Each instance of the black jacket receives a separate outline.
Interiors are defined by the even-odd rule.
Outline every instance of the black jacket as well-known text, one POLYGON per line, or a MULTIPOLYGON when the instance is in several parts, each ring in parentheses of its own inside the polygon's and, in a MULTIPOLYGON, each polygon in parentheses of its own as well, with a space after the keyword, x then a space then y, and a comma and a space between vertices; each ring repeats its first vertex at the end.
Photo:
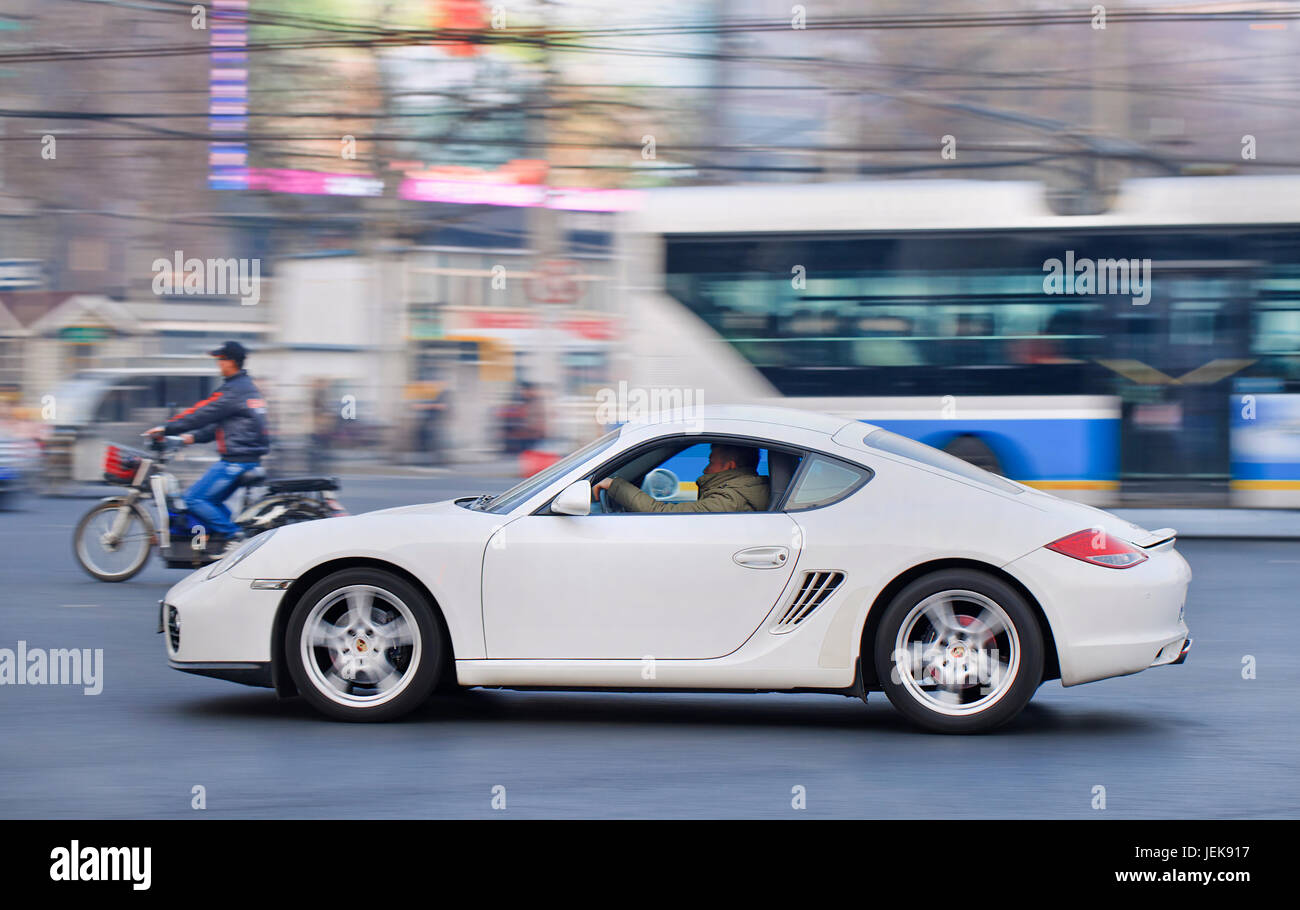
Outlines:
POLYGON ((173 417, 163 428, 169 436, 192 432, 196 444, 215 440, 223 460, 235 462, 257 462, 270 448, 266 420, 266 404, 248 373, 242 370, 227 379, 212 395, 173 417))

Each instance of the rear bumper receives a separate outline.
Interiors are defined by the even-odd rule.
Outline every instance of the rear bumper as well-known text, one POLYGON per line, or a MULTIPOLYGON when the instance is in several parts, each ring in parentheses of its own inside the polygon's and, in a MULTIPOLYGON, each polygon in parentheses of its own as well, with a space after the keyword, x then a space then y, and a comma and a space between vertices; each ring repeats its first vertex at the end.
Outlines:
POLYGON ((1116 570, 1094 566, 1041 548, 1007 565, 1005 569, 1022 581, 1039 602, 1049 622, 1058 653, 1062 685, 1069 686, 1138 672, 1151 667, 1184 662, 1190 645, 1189 630, 1183 620, 1183 608, 1191 574, 1186 562, 1172 547, 1148 551, 1149 560, 1133 568, 1116 570))
POLYGON ((1187 658, 1194 639, 1186 638, 1181 644, 1171 645, 1161 651, 1150 665, 1151 667, 1177 665, 1183 664, 1187 658))

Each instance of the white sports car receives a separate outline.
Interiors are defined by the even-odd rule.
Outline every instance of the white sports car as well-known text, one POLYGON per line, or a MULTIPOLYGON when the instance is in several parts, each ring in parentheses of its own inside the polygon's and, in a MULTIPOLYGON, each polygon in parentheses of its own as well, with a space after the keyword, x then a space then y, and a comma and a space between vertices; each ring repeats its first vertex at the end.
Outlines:
POLYGON ((1014 718, 1046 679, 1069 686, 1184 661, 1191 643, 1182 612, 1191 570, 1174 548, 1174 530, 1151 531, 980 470, 942 452, 861 422, 790 409, 701 408, 688 419, 622 426, 496 497, 481 496, 294 525, 261 534, 227 557, 174 585, 160 605, 169 663, 175 669, 298 693, 331 718, 367 721, 392 719, 420 705, 434 691, 465 687, 819 692, 861 697, 882 689, 896 708, 921 726, 941 732, 981 732, 1014 718), (676 476, 702 467, 710 445, 757 451, 757 474, 770 494, 765 511, 645 511, 646 503, 692 501, 697 486, 676 476), (606 477, 622 478, 650 494, 626 512, 592 485, 606 477))

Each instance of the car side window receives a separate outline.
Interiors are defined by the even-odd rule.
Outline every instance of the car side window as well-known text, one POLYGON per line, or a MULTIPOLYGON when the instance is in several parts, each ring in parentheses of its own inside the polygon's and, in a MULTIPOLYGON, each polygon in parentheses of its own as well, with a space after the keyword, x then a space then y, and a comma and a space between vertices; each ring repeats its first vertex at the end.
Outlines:
POLYGON ((842 500, 866 483, 872 475, 869 470, 819 455, 811 455, 784 507, 788 511, 823 507, 842 500))
MULTIPOLYGON (((697 482, 709 463, 712 446, 716 444, 730 444, 752 449, 758 453, 758 462, 755 471, 761 478, 768 480, 770 450, 758 440, 737 440, 733 442, 727 437, 709 438, 698 442, 698 434, 687 436, 666 438, 653 448, 627 453, 591 472, 589 480, 594 484, 605 477, 618 477, 638 485, 642 491, 661 503, 679 504, 696 501, 699 497, 697 482)), ((798 463, 798 456, 792 456, 793 462, 786 470, 783 483, 788 481, 798 463)), ((603 506, 598 500, 592 507, 592 514, 605 514, 603 506)), ((623 509, 615 509, 609 514, 624 514, 623 509)), ((682 514, 731 514, 722 512, 710 513, 681 513, 682 514)), ((768 509, 776 507, 774 499, 768 509)))
POLYGON ((649 471, 641 484, 641 489, 658 500, 675 502, 692 501, 698 497, 694 482, 708 464, 710 446, 706 442, 687 447, 661 462, 649 471), (665 482, 665 472, 671 472, 679 482, 674 486, 665 482))

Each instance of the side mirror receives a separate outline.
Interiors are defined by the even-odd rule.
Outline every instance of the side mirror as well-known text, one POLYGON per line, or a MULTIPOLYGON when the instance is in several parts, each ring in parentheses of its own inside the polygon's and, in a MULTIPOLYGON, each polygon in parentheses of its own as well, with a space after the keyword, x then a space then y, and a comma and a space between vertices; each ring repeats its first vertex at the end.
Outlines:
POLYGON ((587 480, 581 480, 573 483, 562 491, 553 501, 551 505, 551 511, 558 514, 569 515, 589 515, 591 510, 591 483, 587 480))

